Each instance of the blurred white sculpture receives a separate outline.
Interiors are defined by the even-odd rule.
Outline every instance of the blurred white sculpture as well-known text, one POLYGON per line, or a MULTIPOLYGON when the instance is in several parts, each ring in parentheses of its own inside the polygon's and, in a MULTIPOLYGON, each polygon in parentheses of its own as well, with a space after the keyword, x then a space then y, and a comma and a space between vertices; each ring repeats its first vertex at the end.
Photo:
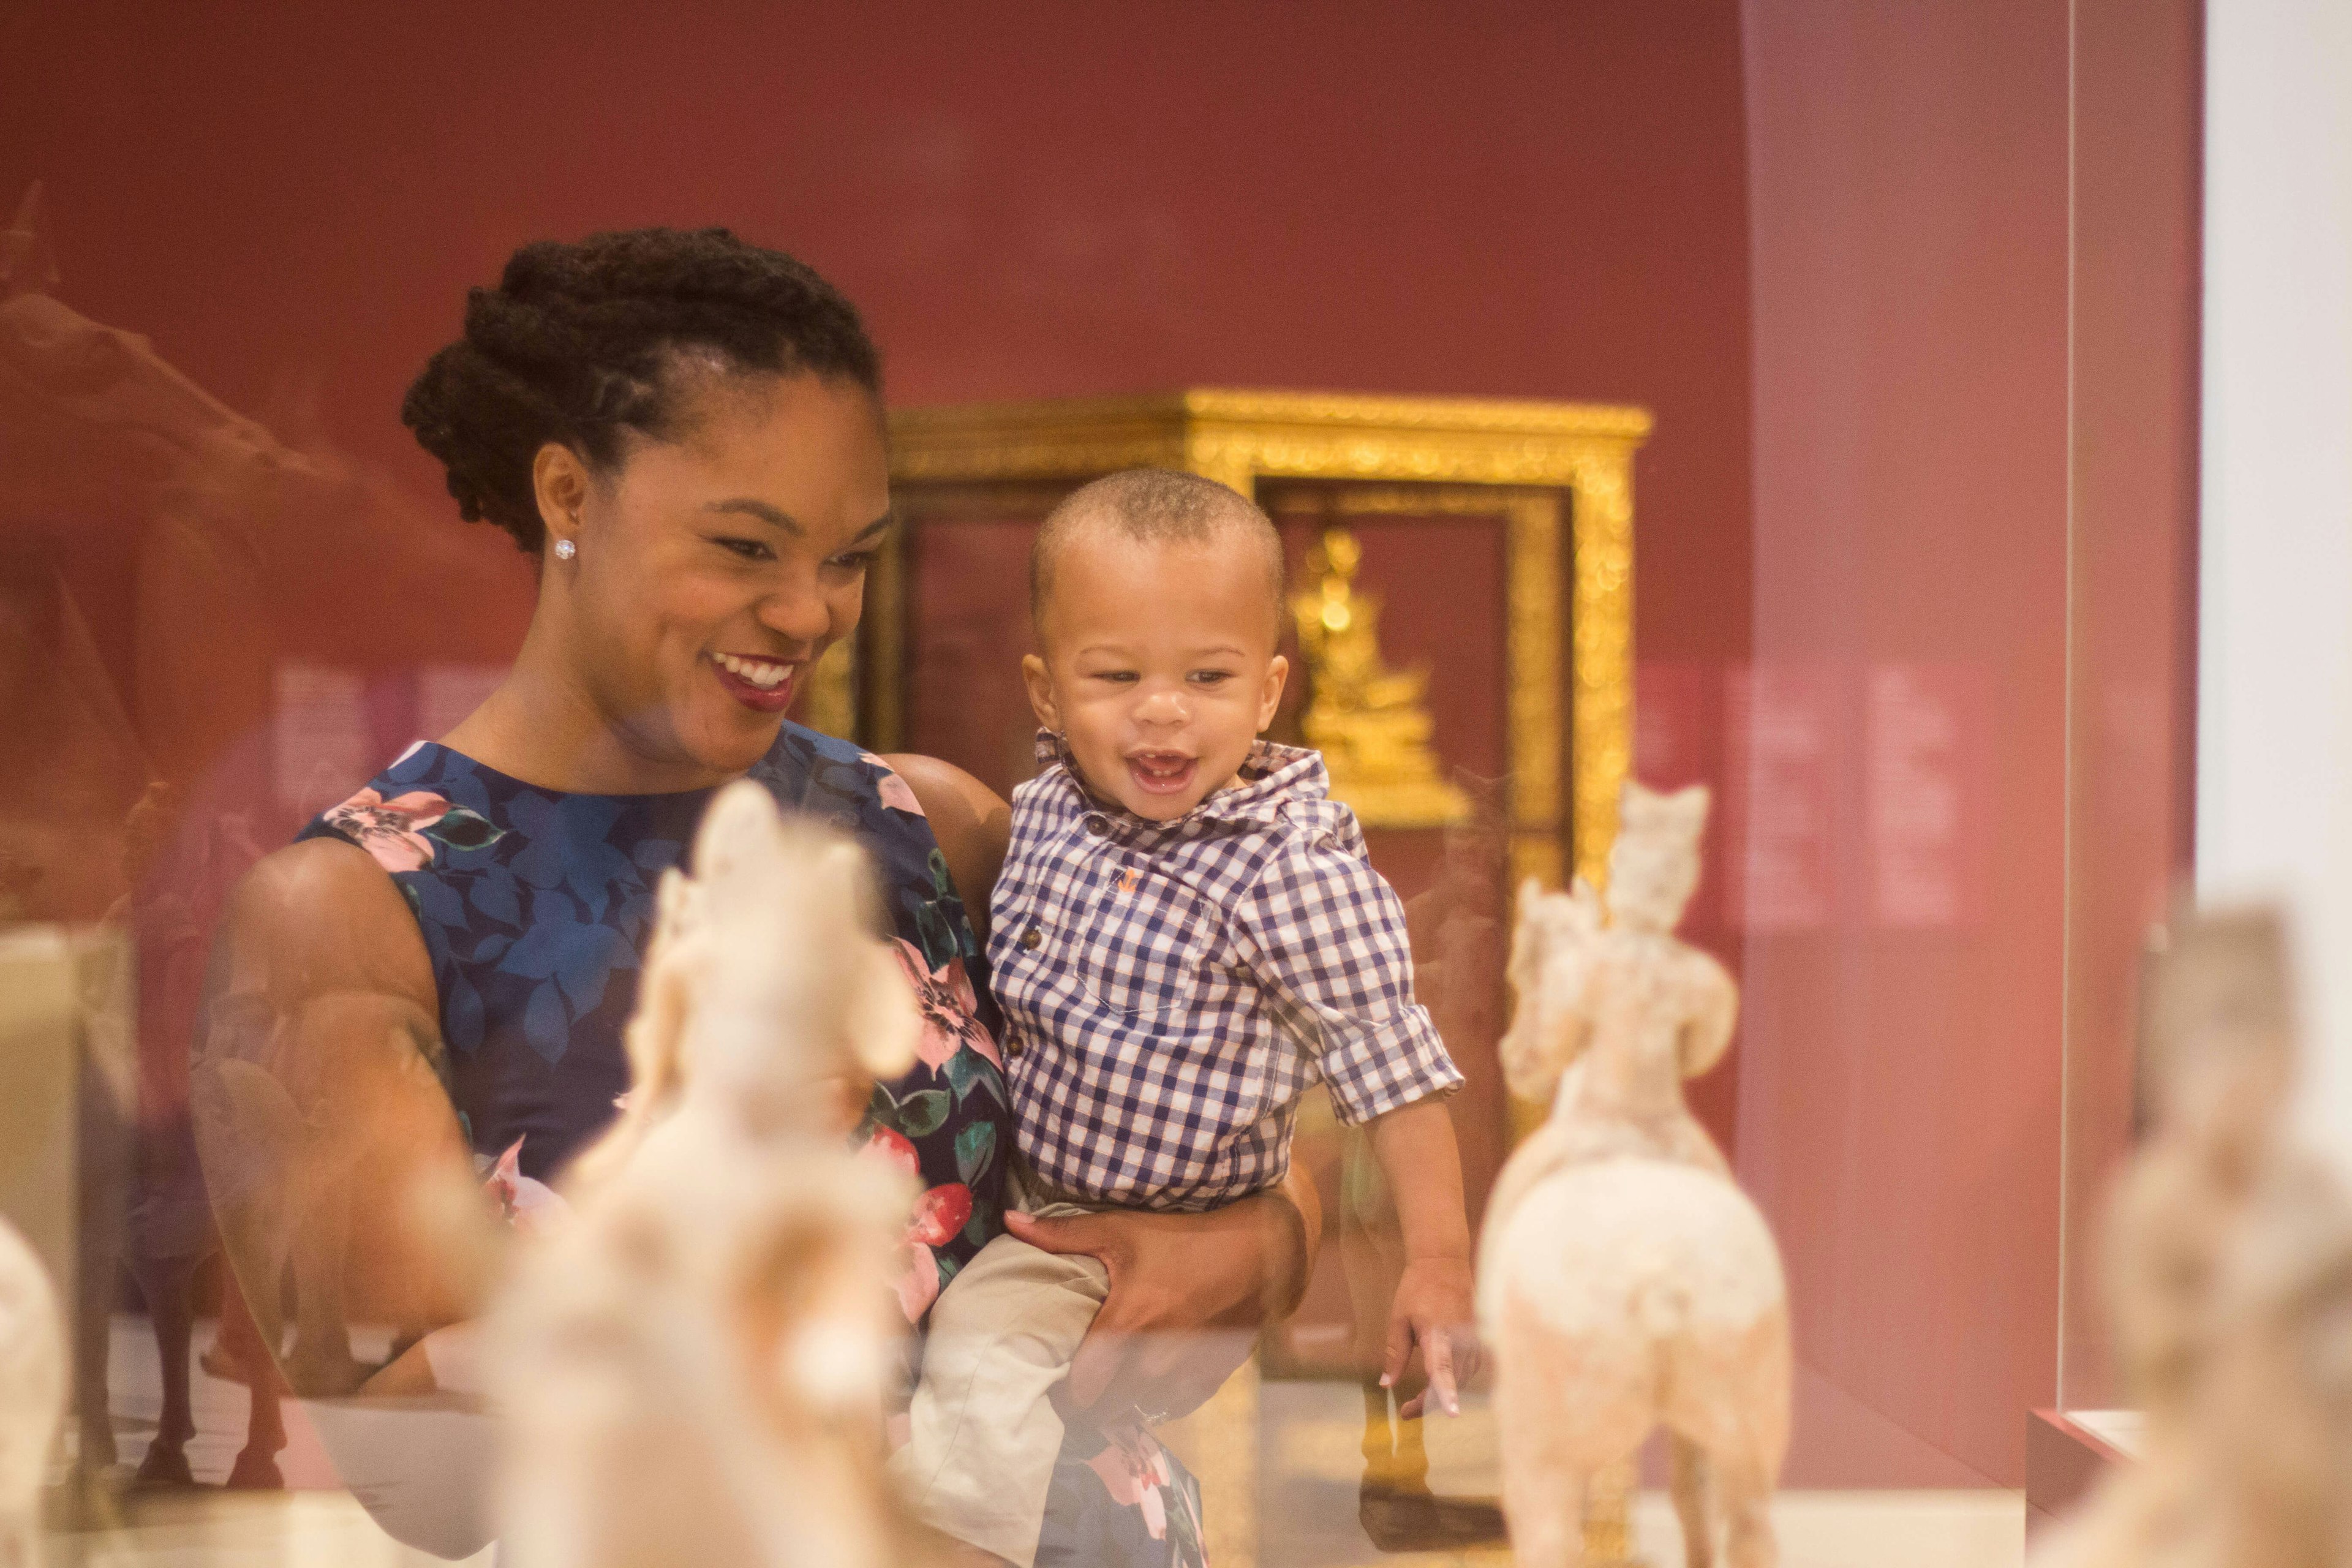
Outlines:
POLYGON ((1680 1083, 1719 1059, 1737 1019, 1737 989, 1718 963, 1671 934, 1696 883, 1708 796, 1704 787, 1663 796, 1627 784, 1606 904, 1581 880, 1569 895, 1524 886, 1510 970, 1517 1007, 1501 1054, 1515 1093, 1555 1096, 1551 1117, 1516 1151, 1490 1203, 1481 1248, 1479 1313, 1497 1358, 1496 1403, 1503 1452, 1505 1508, 1518 1561, 1536 1568, 1582 1563, 1584 1504, 1595 1473, 1624 1460, 1657 1425, 1671 1435, 1674 1494, 1693 1568, 1714 1562, 1718 1533, 1736 1568, 1777 1561, 1769 1508, 1788 1439, 1791 1367, 1786 1290, 1777 1249, 1766 1225, 1684 1102, 1680 1083))
POLYGON ((67 1399, 65 1342, 57 1297, 46 1269, 17 1231, 0 1218, 0 1568, 31 1568, 40 1561, 39 1497, 67 1399))
POLYGON ((2157 971, 2144 1041, 2152 1131, 2120 1182, 2108 1226, 2109 1296, 2119 1369, 2147 1417, 2140 1456, 2110 1474, 2082 1513, 2034 1555, 2038 1568, 2339 1568, 2352 1553, 2352 1201, 2334 1173, 2294 1147, 2284 1129, 2295 1050, 2284 938, 2276 917, 2263 910, 2179 916, 2157 971))
POLYGON ((885 1283, 913 1193, 895 1171, 850 1154, 828 1083, 860 1076, 893 1077, 911 1064, 919 1022, 900 969, 861 921, 874 897, 864 856, 837 834, 781 819, 765 789, 747 781, 718 795, 696 839, 694 880, 668 875, 629 1045, 636 1079, 621 1121, 565 1186, 575 1213, 532 1249, 493 1329, 492 1387, 508 1411, 507 1550, 522 1568, 711 1563, 880 1568, 912 1555, 884 1473, 883 1402, 901 1332, 885 1283))

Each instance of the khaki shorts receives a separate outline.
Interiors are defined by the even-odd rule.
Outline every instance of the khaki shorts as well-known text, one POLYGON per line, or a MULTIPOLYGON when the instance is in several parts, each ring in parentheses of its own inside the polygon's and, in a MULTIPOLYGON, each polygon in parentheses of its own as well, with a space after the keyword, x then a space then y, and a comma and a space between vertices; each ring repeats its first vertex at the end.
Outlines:
MULTIPOLYGON (((1064 1437, 1064 1424, 1051 1399, 1108 1294, 1108 1270, 1091 1255, 1054 1255, 1004 1234, 992 1240, 949 1284, 932 1307, 921 1374, 908 1414, 909 1436, 889 1462, 892 1473, 917 1516, 940 1531, 1024 1568, 1034 1563, 1048 1491, 1064 1437)), ((1022 1201, 1018 1206, 1041 1217, 1068 1217, 1095 1211, 1075 1203, 1022 1201)))

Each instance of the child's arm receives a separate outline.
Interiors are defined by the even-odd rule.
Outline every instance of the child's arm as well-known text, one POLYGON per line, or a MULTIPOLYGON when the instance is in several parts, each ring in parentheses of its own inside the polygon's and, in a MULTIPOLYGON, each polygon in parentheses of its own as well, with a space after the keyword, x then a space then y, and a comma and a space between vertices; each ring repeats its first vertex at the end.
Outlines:
POLYGON ((1374 1118, 1370 1140, 1399 1212, 1405 1262, 1392 1305, 1385 1343, 1381 1386, 1392 1386, 1403 1372, 1412 1349, 1419 1343, 1432 1394, 1449 1415, 1460 1413, 1455 1379, 1475 1372, 1475 1345, 1465 1342, 1457 1366, 1456 1336, 1473 1316, 1471 1264, 1461 1167, 1448 1113, 1442 1099, 1432 1096, 1374 1118))

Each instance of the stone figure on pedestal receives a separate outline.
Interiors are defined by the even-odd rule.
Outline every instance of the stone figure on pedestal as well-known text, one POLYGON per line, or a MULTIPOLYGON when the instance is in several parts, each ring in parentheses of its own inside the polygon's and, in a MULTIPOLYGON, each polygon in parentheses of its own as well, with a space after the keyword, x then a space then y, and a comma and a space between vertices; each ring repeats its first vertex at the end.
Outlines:
POLYGON ((1501 1051, 1516 1093, 1553 1097, 1553 1112, 1507 1165, 1487 1212, 1479 1275, 1481 1322, 1497 1358, 1496 1406, 1503 1452, 1505 1508, 1520 1563, 1540 1568, 1585 1563, 1587 1507, 1597 1478, 1622 1465, 1655 1426, 1672 1439, 1674 1494, 1693 1568, 1714 1563, 1718 1534, 1734 1568, 1754 1568, 1778 1560, 1769 1509, 1788 1438, 1791 1368, 1785 1280, 1770 1233, 1682 1100, 1681 1081, 1712 1066, 1728 1044, 1737 1009, 1736 986, 1715 961, 1672 935, 1698 878, 1698 844, 1709 801, 1704 787, 1664 796, 1628 784, 1605 901, 1581 880, 1566 895, 1524 887, 1510 969, 1518 1009, 1501 1051))
POLYGON ((2352 1504, 2343 1483, 2352 1472, 2352 1200, 2336 1173, 2294 1145, 2285 1121, 2296 1051, 2284 931, 2274 913, 2255 910, 2179 915, 2151 984, 2147 1037, 2152 1131, 2120 1181, 2107 1225, 2108 1303, 2125 1385, 2147 1415, 2137 1459, 2109 1473, 2081 1513, 2033 1556, 2037 1568, 2324 1568, 2352 1553, 2352 1504))

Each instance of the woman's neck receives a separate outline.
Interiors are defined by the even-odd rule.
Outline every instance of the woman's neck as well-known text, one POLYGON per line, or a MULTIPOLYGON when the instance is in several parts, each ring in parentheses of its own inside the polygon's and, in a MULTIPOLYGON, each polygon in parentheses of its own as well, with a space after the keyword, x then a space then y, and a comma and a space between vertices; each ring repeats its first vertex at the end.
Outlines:
POLYGON ((646 738, 610 717, 578 677, 575 664, 550 646, 553 639, 536 616, 507 677, 483 703, 440 739, 443 744, 499 773, 543 789, 582 794, 643 795, 678 793, 716 786, 736 776, 648 745, 646 738))

